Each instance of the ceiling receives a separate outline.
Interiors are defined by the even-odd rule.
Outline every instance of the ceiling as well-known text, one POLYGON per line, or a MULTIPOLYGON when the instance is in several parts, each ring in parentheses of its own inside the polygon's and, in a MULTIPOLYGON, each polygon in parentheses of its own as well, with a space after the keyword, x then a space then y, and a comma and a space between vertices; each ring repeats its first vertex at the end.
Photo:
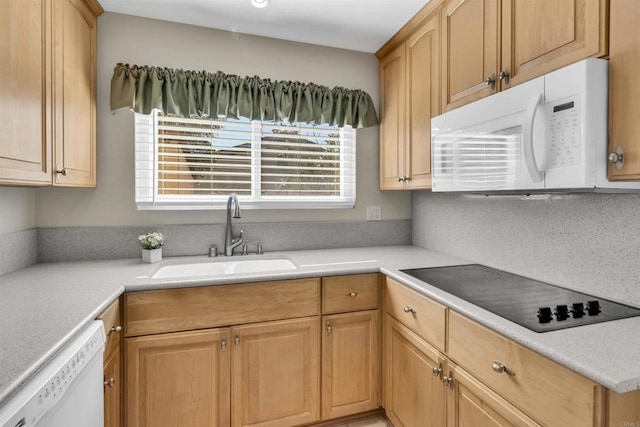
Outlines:
POLYGON ((262 36, 366 52, 374 53, 413 16, 429 0, 272 0, 268 7, 259 10, 251 5, 250 0, 99 0, 105 11, 139 16, 262 36))

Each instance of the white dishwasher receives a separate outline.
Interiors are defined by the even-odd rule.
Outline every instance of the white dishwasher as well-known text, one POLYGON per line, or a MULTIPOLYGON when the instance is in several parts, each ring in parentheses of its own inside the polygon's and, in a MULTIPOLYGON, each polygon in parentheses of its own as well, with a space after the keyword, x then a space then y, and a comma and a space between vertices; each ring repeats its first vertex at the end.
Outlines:
POLYGON ((0 427, 103 427, 103 358, 104 344, 106 339, 102 321, 93 321, 37 373, 0 408, 0 427))

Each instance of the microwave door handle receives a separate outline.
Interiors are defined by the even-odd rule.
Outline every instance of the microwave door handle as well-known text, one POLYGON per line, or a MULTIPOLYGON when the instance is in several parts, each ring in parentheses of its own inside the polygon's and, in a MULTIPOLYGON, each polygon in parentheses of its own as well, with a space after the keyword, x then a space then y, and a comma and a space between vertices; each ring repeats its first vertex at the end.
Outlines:
POLYGON ((531 99, 527 107, 525 114, 523 126, 523 142, 524 156, 527 168, 532 180, 537 183, 542 181, 543 177, 541 172, 539 169, 535 159, 533 143, 533 129, 538 105, 542 102, 543 94, 539 94, 531 99))

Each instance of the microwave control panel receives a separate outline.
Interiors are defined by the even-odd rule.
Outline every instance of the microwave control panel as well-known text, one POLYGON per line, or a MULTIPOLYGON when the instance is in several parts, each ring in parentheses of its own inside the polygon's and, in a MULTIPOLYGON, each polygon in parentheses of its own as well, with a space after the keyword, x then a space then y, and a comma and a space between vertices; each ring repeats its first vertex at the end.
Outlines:
POLYGON ((580 111, 579 98, 577 97, 567 98, 547 104, 547 141, 548 139, 546 158, 547 164, 547 168, 561 168, 579 165, 582 159, 581 134, 581 124, 582 120, 580 111))

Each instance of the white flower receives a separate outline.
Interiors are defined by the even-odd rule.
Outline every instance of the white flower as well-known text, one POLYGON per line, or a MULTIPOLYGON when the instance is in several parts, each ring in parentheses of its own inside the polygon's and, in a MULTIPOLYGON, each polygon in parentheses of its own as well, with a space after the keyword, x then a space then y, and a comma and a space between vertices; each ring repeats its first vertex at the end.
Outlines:
POLYGON ((163 234, 159 232, 153 232, 143 235, 139 235, 138 239, 144 249, 154 249, 161 248, 164 244, 164 240, 165 238, 163 234))

